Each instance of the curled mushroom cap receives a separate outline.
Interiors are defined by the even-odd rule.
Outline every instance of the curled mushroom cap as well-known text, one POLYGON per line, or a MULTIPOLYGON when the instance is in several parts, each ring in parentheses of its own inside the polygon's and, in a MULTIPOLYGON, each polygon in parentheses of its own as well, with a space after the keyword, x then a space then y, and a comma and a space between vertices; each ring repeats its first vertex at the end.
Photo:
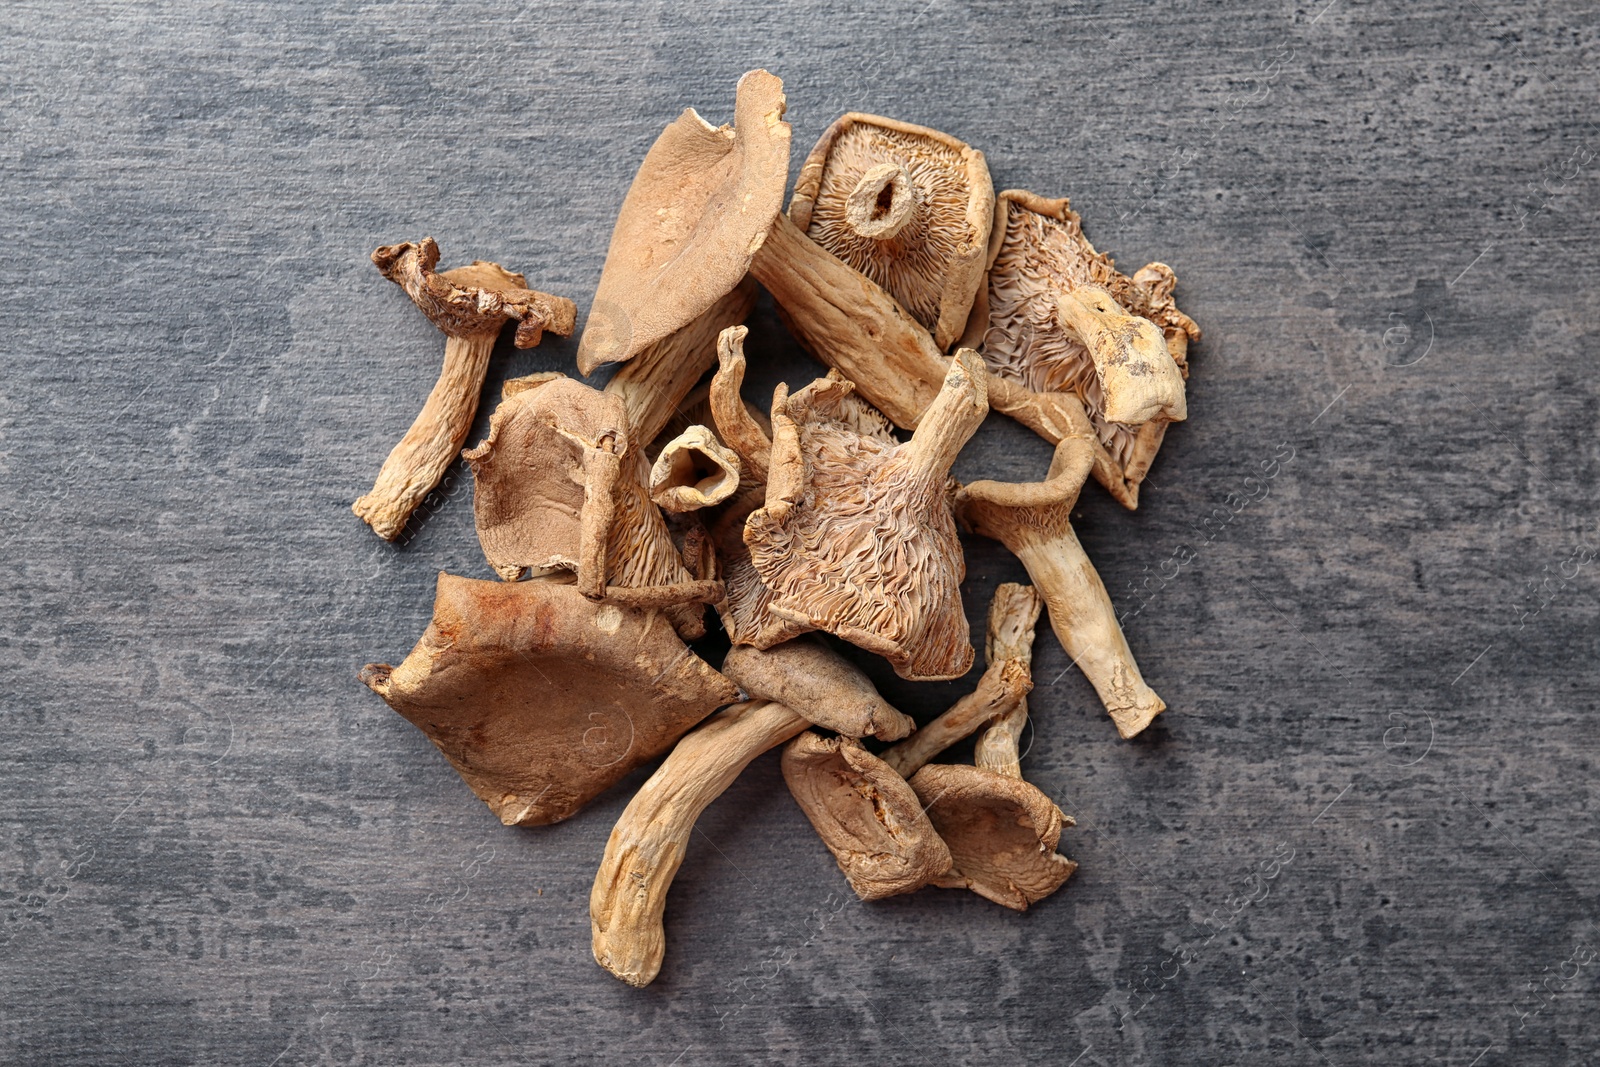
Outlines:
POLYGON ((848 738, 825 738, 809 730, 795 738, 784 751, 781 768, 791 793, 833 855, 853 890, 863 900, 874 900, 916 890, 951 870, 952 855, 935 830, 914 791, 896 771, 848 738))
POLYGON ((1029 782, 982 768, 959 765, 930 765, 917 772, 909 781, 930 820, 951 853, 953 868, 936 879, 934 884, 947 888, 966 888, 998 904, 1021 911, 1057 890, 1077 868, 1077 863, 1055 852, 1063 826, 1076 825, 1046 796, 1029 782))
POLYGON ((694 511, 721 503, 739 488, 741 463, 738 455, 722 445, 707 427, 695 424, 668 442, 662 449, 651 469, 649 483, 651 498, 663 509, 675 513, 694 511))
POLYGON ((791 126, 782 120, 786 104, 780 79, 757 69, 739 79, 733 127, 712 127, 690 108, 666 128, 647 154, 619 211, 589 320, 579 344, 578 366, 586 376, 602 363, 624 361, 690 323, 740 282, 781 205, 788 169, 791 126))
POLYGON ((654 758, 714 709, 736 698, 736 687, 692 653, 655 612, 590 601, 570 585, 547 582, 508 583, 467 579, 440 573, 432 622, 412 652, 399 665, 369 664, 360 679, 429 737, 473 790, 505 824, 535 825, 561 821, 644 761, 654 758))
POLYGON ((994 212, 994 190, 983 154, 953 137, 928 128, 872 115, 851 113, 840 118, 823 135, 802 167, 790 206, 790 219, 812 240, 884 288, 933 335, 936 346, 943 351, 961 334, 984 274, 988 239, 994 212))
POLYGON ((963 342, 981 348, 992 371, 1035 391, 1072 393, 1080 398, 1113 465, 1095 477, 1109 483, 1108 473, 1135 492, 1158 447, 1167 422, 1186 417, 1183 389, 1188 341, 1199 337, 1199 327, 1171 301, 1176 278, 1166 264, 1150 264, 1130 279, 1116 269, 1110 257, 1097 252, 1083 235, 1080 220, 1065 198, 1049 199, 1010 189, 997 197, 987 285, 976 305, 963 342))
POLYGON ((683 860, 696 819, 756 756, 798 734, 809 724, 802 716, 779 704, 756 700, 726 708, 683 738, 628 805, 611 834, 590 896, 593 954, 599 964, 627 984, 642 987, 656 978, 665 954, 664 911, 668 889, 683 860))
POLYGON ((849 737, 875 736, 882 740, 897 740, 910 734, 916 722, 886 702, 863 671, 815 637, 804 636, 764 649, 736 645, 727 653, 722 666, 723 673, 752 695, 782 703, 819 725, 849 737))
POLYGON ((623 400, 571 379, 561 378, 520 388, 505 398, 492 416, 489 436, 465 456, 476 480, 474 506, 479 538, 488 561, 503 578, 571 571, 583 595, 667 609, 680 634, 691 639, 704 633, 701 604, 721 597, 718 583, 697 580, 687 570, 662 516, 642 486, 642 458, 628 435, 623 400))
POLYGON ((493 346, 505 321, 518 320, 516 343, 520 347, 536 346, 546 329, 561 335, 571 334, 576 311, 572 301, 527 289, 524 277, 485 260, 446 272, 435 272, 441 252, 431 237, 421 241, 377 248, 371 258, 385 276, 403 288, 422 312, 446 335, 444 361, 440 377, 410 429, 387 457, 371 491, 354 502, 353 511, 385 539, 397 538, 414 510, 456 458, 472 424, 493 346))
POLYGON ((1107 592, 1071 527, 1070 512, 1092 463, 1092 444, 1080 438, 1067 438, 1058 445, 1047 480, 1036 483, 973 482, 956 494, 956 507, 963 523, 974 532, 999 540, 1021 560, 1048 608, 1051 624, 1065 651, 1093 684, 1122 737, 1131 738, 1143 730, 1166 705, 1145 682, 1132 655, 1107 592))
POLYGON ((940 680, 964 675, 974 659, 958 588, 966 570, 946 491, 950 465, 987 412, 985 377, 976 354, 964 349, 952 362, 945 385, 908 443, 897 444, 882 420, 865 421, 864 408, 850 402, 853 385, 836 377, 818 380, 788 399, 780 387, 773 408, 774 437, 765 506, 749 515, 743 534, 757 572, 773 593, 770 613, 835 635, 883 656, 908 680, 940 680))

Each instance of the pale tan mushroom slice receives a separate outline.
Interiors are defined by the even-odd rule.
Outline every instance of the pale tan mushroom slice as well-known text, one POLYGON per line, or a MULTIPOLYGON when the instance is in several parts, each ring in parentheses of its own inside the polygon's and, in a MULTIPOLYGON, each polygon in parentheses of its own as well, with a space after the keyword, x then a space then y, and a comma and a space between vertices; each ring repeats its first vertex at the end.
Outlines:
POLYGON ((956 510, 964 525, 979 534, 1001 541, 1021 560, 1048 607, 1051 625, 1067 654, 1091 682, 1123 738, 1132 738, 1144 729, 1167 706, 1145 682, 1134 659, 1103 584, 1077 539, 1070 522, 1071 510, 1092 464, 1092 442, 1070 437, 1058 445, 1046 481, 1020 484, 979 481, 962 488, 956 495, 956 510))
POLYGON ((866 674, 815 636, 807 635, 764 649, 735 645, 725 656, 721 670, 751 696, 781 702, 822 727, 853 738, 872 736, 888 741, 906 737, 915 727, 915 721, 886 702, 866 674))
POLYGON ((773 591, 770 613, 835 635, 884 657, 907 680, 943 680, 964 675, 974 659, 959 590, 966 570, 947 491, 950 465, 987 413, 984 372, 977 354, 965 349, 952 361, 943 389, 908 442, 896 443, 886 423, 851 398, 852 384, 834 376, 818 380, 789 399, 781 386, 774 398, 772 444, 765 505, 747 518, 744 537, 760 579, 773 591))
POLYGON ((746 278, 693 320, 665 338, 645 346, 636 356, 621 366, 605 386, 605 391, 623 396, 631 432, 640 442, 651 442, 666 428, 706 373, 717 363, 717 339, 725 329, 743 323, 755 302, 758 288, 754 281, 746 278))
MULTIPOLYGON (((815 356, 859 385, 862 395, 898 426, 912 429, 940 391, 948 365, 933 337, 887 291, 810 240, 780 209, 787 172, 790 128, 782 119, 786 105, 781 81, 764 70, 749 71, 739 82, 733 128, 711 128, 691 109, 668 127, 641 163, 616 224, 591 315, 579 345, 579 367, 586 375, 602 363, 630 360, 651 344, 688 325, 750 274, 771 292, 795 337, 815 356)), ((1080 401, 1067 393, 1034 393, 1013 380, 990 376, 991 406, 1021 421, 1053 443, 1088 426, 1080 401)))
MULTIPOLYGON (((1043 607, 1043 601, 1035 587, 1013 583, 1002 583, 996 590, 989 614, 986 645, 986 662, 990 665, 1011 660, 1019 663, 1031 673, 1032 653, 1036 625, 1043 607)), ((1029 712, 1027 699, 1024 695, 1010 711, 996 719, 979 737, 975 748, 974 761, 976 765, 1014 777, 1021 777, 1019 743, 1029 712)))
POLYGON ((440 573, 431 625, 400 665, 368 664, 360 679, 430 738, 472 789, 506 825, 535 825, 562 821, 637 766, 657 756, 710 712, 738 697, 735 685, 693 654, 656 612, 591 601, 570 585, 546 581, 509 583, 468 579, 440 573))
POLYGON ((706 426, 693 425, 664 445, 650 471, 649 488, 651 499, 664 510, 676 514, 694 511, 719 504, 734 494, 740 486, 741 462, 738 454, 724 447, 706 426))
POLYGON ((624 400, 565 377, 523 384, 503 400, 491 418, 489 434, 478 447, 464 454, 476 480, 474 507, 480 543, 491 566, 504 579, 572 572, 582 595, 643 607, 665 608, 679 634, 691 639, 704 634, 703 604, 721 599, 721 583, 696 579, 685 566, 663 518, 643 485, 642 457, 628 435, 624 400))
POLYGON ((980 348, 994 373, 1030 389, 1079 396, 1110 462, 1096 466, 1095 479, 1134 498, 1169 423, 1186 417, 1183 381, 1187 376, 1187 346, 1201 331, 1171 300, 1176 277, 1166 264, 1150 264, 1130 278, 1116 270, 1111 257, 1098 253, 1083 235, 1081 222, 1065 198, 1047 199, 1021 190, 1006 190, 996 200, 996 220, 990 237, 988 282, 976 303, 962 343, 980 348))
POLYGON ((524 277, 485 260, 444 272, 435 271, 441 253, 432 237, 419 242, 379 247, 371 257, 386 278, 401 286, 421 311, 445 334, 444 361, 440 376, 411 428, 388 456, 371 491, 354 502, 351 509, 387 541, 398 537, 410 516, 456 458, 471 427, 492 351, 504 323, 517 320, 516 345, 525 349, 537 345, 545 329, 566 337, 574 328, 576 309, 571 300, 527 289, 524 277))
POLYGON ((822 135, 800 171, 788 212, 795 225, 820 246, 879 285, 932 334, 936 347, 943 352, 961 335, 985 272, 989 233, 994 218, 994 190, 983 154, 958 139, 932 129, 869 114, 847 113, 822 135))
POLYGON ((684 858, 697 818, 754 758, 803 731, 810 724, 803 716, 779 704, 754 700, 723 709, 684 737, 629 803, 612 832, 591 893, 590 908, 594 958, 605 969, 628 984, 643 988, 657 976, 665 953, 664 911, 669 887, 684 858))
POLYGON ((825 738, 808 730, 794 739, 783 753, 782 772, 791 792, 860 899, 871 901, 915 890, 946 874, 952 867, 952 855, 932 825, 914 791, 901 776, 850 738, 825 738))
POLYGON ((1078 867, 1074 861, 1056 852, 1063 826, 1076 825, 1044 793, 1026 781, 983 768, 961 765, 928 765, 916 773, 909 782, 952 857, 953 867, 933 880, 939 887, 968 889, 996 903, 1022 912, 1060 887, 1078 867))

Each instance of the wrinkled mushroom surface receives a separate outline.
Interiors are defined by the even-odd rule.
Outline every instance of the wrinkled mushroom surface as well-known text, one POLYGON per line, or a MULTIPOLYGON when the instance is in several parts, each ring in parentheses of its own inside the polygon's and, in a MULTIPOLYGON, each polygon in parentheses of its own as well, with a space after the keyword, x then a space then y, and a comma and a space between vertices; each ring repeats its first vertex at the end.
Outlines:
POLYGON ((874 900, 915 890, 951 870, 951 853, 934 829, 914 791, 898 773, 848 738, 826 738, 808 730, 794 739, 783 753, 782 772, 791 792, 860 899, 874 900))
POLYGON ((693 425, 664 445, 650 471, 649 488, 651 499, 666 511, 674 513, 690 512, 719 504, 736 492, 740 485, 741 463, 738 454, 726 448, 706 426, 693 425))
MULTIPOLYGON (((986 662, 991 665, 1008 661, 1017 663, 1031 674, 1032 650, 1037 622, 1043 608, 1043 599, 1034 587, 1015 583, 1003 583, 998 586, 990 607, 986 643, 986 662)), ((974 753, 974 764, 1014 777, 1021 777, 1019 741, 1028 719, 1028 702, 1025 696, 1020 698, 1012 709, 999 717, 979 736, 974 753)))
POLYGON ((946 888, 965 888, 1006 907, 1021 911, 1057 890, 1077 868, 1077 863, 1055 852, 1063 825, 1075 825, 1046 795, 1026 781, 974 766, 936 764, 923 767, 909 781, 935 829, 950 851, 954 866, 933 883, 946 888))
POLYGON ((713 710, 737 698, 737 687, 689 650, 657 613, 587 600, 571 585, 545 581, 509 583, 468 579, 440 573, 431 625, 411 653, 399 665, 370 664, 360 673, 363 681, 430 738, 473 790, 505 824, 536 825, 564 820, 632 769, 658 755, 713 710))
POLYGON ((790 219, 817 244, 885 289, 930 333, 940 351, 948 348, 961 334, 984 274, 989 232, 994 216, 994 192, 983 154, 953 137, 928 128, 873 115, 850 113, 837 120, 823 135, 802 167, 790 205, 790 219))
POLYGON ((884 421, 852 399, 853 385, 835 377, 819 380, 788 399, 780 389, 773 408, 774 437, 765 505, 746 520, 744 538, 761 579, 773 592, 770 613, 833 634, 883 656, 908 680, 941 680, 964 675, 974 659, 959 590, 966 569, 947 494, 950 464, 986 414, 985 374, 975 353, 965 350, 953 360, 943 388, 910 441, 897 444, 884 421))
POLYGON ((735 645, 727 654, 721 667, 724 674, 753 696, 782 703, 808 718, 811 722, 849 737, 874 736, 882 740, 897 740, 910 734, 916 722, 884 700, 865 673, 812 634, 764 649, 735 645))

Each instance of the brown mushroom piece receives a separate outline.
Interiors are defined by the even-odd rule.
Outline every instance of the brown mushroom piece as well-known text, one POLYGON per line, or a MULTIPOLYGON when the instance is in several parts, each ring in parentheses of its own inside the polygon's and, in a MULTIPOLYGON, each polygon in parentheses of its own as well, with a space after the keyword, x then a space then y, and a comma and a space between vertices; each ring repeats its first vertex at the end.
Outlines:
POLYGON ((939 887, 968 889, 998 904, 1021 911, 1057 890, 1078 867, 1074 861, 1056 852, 1062 827, 1076 825, 1045 794, 1028 782, 987 769, 963 765, 929 765, 916 772, 909 783, 951 855, 954 866, 933 880, 939 887))
MULTIPOLYGON (((1031 673, 1032 653, 1036 625, 1044 604, 1035 587, 1013 583, 1002 583, 997 589, 991 605, 986 639, 986 662, 991 665, 1008 660, 1018 662, 1031 673)), ((1028 719, 1028 703, 1025 695, 1006 713, 998 718, 980 735, 975 748, 974 761, 976 765, 1014 777, 1021 777, 1019 746, 1021 735, 1028 719)))
POLYGON ((478 447, 464 454, 475 478, 474 508, 479 539, 489 563, 503 579, 572 572, 582 595, 642 607, 665 608, 679 634, 691 639, 704 634, 703 604, 721 598, 721 583, 697 579, 687 570, 662 516, 642 485, 642 458, 627 433, 624 400, 571 379, 562 377, 523 385, 507 394, 491 418, 489 434, 478 447))
POLYGON ((664 510, 677 514, 694 511, 721 503, 738 490, 742 463, 737 453, 725 448, 709 429, 701 425, 692 425, 664 445, 650 471, 649 488, 651 499, 664 510))
POLYGON ((368 664, 359 677, 395 710, 424 732, 473 790, 506 825, 536 825, 562 821, 637 766, 657 756, 713 710, 737 698, 737 687, 692 653, 655 612, 588 600, 569 584, 545 581, 510 583, 469 579, 440 573, 431 625, 411 653, 399 665, 368 664))
POLYGON ((537 346, 545 330, 567 337, 574 329, 576 310, 571 300, 527 289, 524 277, 491 262, 477 261, 468 266, 436 273, 440 252, 432 237, 376 249, 371 257, 385 277, 402 287, 421 311, 445 334, 444 361, 440 376, 412 426, 387 457, 371 491, 354 502, 351 509, 387 541, 397 537, 416 508, 456 458, 470 430, 492 351, 505 321, 517 320, 516 345, 521 348, 537 346))
POLYGON ((836 860, 852 888, 861 900, 875 900, 916 890, 950 871, 953 857, 922 809, 922 803, 906 781, 885 763, 848 738, 827 738, 807 730, 788 745, 781 760, 782 772, 794 798, 836 860))
MULTIPOLYGON (((930 335, 887 291, 810 240, 780 209, 787 174, 790 128, 782 119, 786 107, 781 80, 758 69, 739 79, 733 127, 713 128, 690 109, 665 129, 640 166, 617 219, 592 311, 579 345, 578 367, 586 375, 603 363, 630 361, 651 344, 689 324, 751 273, 772 294, 796 338, 816 357, 859 385, 862 395, 898 426, 912 429, 941 389, 948 363, 930 335)), ((1089 426, 1080 401, 1066 393, 1035 393, 1009 379, 991 376, 989 393, 992 406, 1024 423, 1054 443, 1089 426)))
POLYGON ((813 635, 805 635, 765 649, 735 645, 726 655, 721 668, 724 674, 754 697, 780 702, 803 715, 811 722, 851 738, 873 736, 890 742, 907 736, 915 727, 915 721, 886 702, 864 672, 813 635))
POLYGON ((963 343, 981 349, 992 372, 1032 390, 1070 393, 1080 398, 1108 459, 1094 470, 1097 480, 1135 497, 1169 423, 1187 416, 1183 393, 1188 343, 1201 335, 1198 326, 1178 309, 1171 298, 1176 279, 1170 267, 1154 262, 1129 278, 1083 236, 1081 221, 1066 199, 1050 199, 1011 189, 997 196, 987 284, 975 305, 963 343))
POLYGON ((773 401, 773 434, 765 504, 747 518, 744 535, 754 567, 772 593, 771 614, 826 631, 884 657, 907 680, 943 680, 964 675, 974 659, 959 593, 965 565, 947 491, 951 463, 987 413, 986 378, 977 354, 963 349, 951 363, 944 386, 908 443, 896 443, 885 421, 860 404, 848 402, 854 385, 835 376, 816 381, 790 398, 780 386, 773 401))
POLYGON ((664 913, 668 889, 684 858, 697 818, 754 758, 805 730, 808 720, 778 703, 752 701, 724 708, 682 739, 654 774, 641 786, 612 831, 591 893, 590 908, 594 959, 604 968, 629 985, 644 987, 657 976, 665 953, 664 913))
POLYGON ((837 120, 821 137, 800 171, 788 212, 796 227, 833 255, 878 284, 933 335, 935 346, 943 352, 961 335, 985 272, 988 238, 994 215, 994 191, 983 154, 957 139, 929 128, 869 114, 849 113, 837 120))
POLYGON ((978 481, 956 493, 956 510, 964 525, 976 533, 1001 541, 1021 560, 1048 608, 1051 625, 1067 654, 1092 683, 1123 739, 1138 735, 1166 706, 1145 682, 1134 659, 1103 584, 1077 539, 1070 522, 1071 510, 1092 464, 1092 441, 1070 437, 1058 444, 1046 481, 1021 484, 978 481))

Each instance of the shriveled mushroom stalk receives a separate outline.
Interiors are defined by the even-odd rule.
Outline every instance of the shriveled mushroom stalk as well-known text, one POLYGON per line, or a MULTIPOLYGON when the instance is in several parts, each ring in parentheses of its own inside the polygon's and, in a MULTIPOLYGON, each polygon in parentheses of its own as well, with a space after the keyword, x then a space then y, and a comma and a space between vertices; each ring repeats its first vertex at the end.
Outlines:
POLYGON ((1122 737, 1131 738, 1143 730, 1166 706, 1144 680, 1128 646, 1108 594, 1072 529, 1069 515, 1093 460, 1091 442, 1071 437, 1058 444, 1046 482, 1019 484, 978 481, 957 492, 956 509, 964 524, 977 533, 1001 541, 1021 560, 1048 608, 1051 624, 1065 651, 1093 685, 1122 737))
POLYGON ((524 277, 491 262, 477 261, 468 266, 435 273, 440 251, 432 237, 419 242, 379 247, 371 256, 383 275, 402 287, 425 315, 445 334, 444 361, 440 376, 412 427, 388 456, 371 491, 354 502, 353 509, 379 536, 391 541, 399 535, 413 511, 438 482, 459 453, 472 424, 490 357, 504 322, 517 320, 516 343, 521 349, 536 346, 546 330, 565 337, 574 329, 576 310, 571 300, 527 289, 524 277))
POLYGON ((851 738, 870 736, 889 741, 906 737, 915 727, 914 721, 884 700, 865 673, 811 634, 765 649, 736 645, 725 655, 722 672, 753 696, 786 704, 812 722, 851 738))
MULTIPOLYGON (((738 85, 734 127, 712 127, 690 108, 668 126, 647 154, 619 212, 589 322, 580 341, 578 363, 585 375, 606 362, 624 362, 696 319, 750 273, 772 293, 797 339, 822 361, 858 383, 864 396, 898 426, 913 429, 942 386, 947 364, 931 334, 884 289, 812 241, 779 210, 787 174, 790 133, 781 81, 762 69, 744 74, 738 85)), ((1037 394, 1011 380, 994 379, 988 388, 993 407, 1024 422, 1053 442, 1088 425, 1080 402, 1067 394, 1037 394)))
POLYGON ((751 701, 724 709, 683 738, 628 805, 611 834, 592 892, 590 904, 594 957, 600 965, 627 984, 644 987, 658 975, 665 952, 664 911, 668 889, 683 860, 696 819, 757 755, 790 739, 810 725, 805 718, 782 705, 765 701, 751 701))
MULTIPOLYGON (((987 629, 986 660, 991 666, 998 662, 1015 661, 1031 673, 1032 653, 1036 625, 1044 603, 1034 587, 1003 582, 997 589, 991 605, 987 629)), ((979 737, 974 754, 975 765, 1015 777, 1021 777, 1019 745, 1021 735, 1028 719, 1028 702, 1024 695, 1011 710, 996 719, 979 737)))

